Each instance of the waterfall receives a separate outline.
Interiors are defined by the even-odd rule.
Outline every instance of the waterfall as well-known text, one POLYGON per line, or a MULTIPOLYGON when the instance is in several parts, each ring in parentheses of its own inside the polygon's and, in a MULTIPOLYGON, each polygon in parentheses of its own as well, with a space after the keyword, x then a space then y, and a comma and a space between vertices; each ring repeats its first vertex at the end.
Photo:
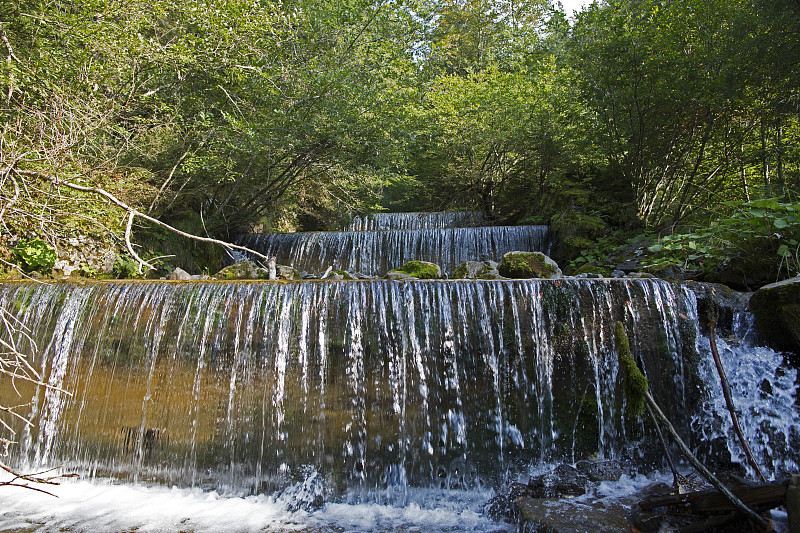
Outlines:
MULTIPOLYGON (((653 279, 564 279, 552 280, 452 280, 408 281, 368 280, 195 282, 141 281, 35 283, 0 281, 0 306, 25 326, 14 340, 50 387, 37 386, 0 374, 0 405, 27 405, 32 426, 0 412, 17 442, 5 462, 26 472, 61 465, 81 478, 59 488, 59 500, 0 495, 0 529, 87 530, 114 533, 121 530, 354 531, 495 532, 504 528, 479 512, 493 488, 526 478, 545 464, 609 457, 646 472, 663 466, 663 453, 651 426, 629 414, 617 360, 613 325, 622 320, 654 397, 686 439, 706 461, 745 463, 732 432, 706 338, 699 334, 697 298, 686 286, 653 279)), ((302 270, 317 272, 332 268, 378 276, 412 259, 433 261, 449 273, 463 260, 497 259, 510 250, 549 251, 550 238, 547 226, 461 227, 483 222, 470 213, 430 214, 376 214, 354 222, 348 232, 246 235, 240 242, 302 270)), ((744 425, 759 462, 772 478, 797 469, 800 459, 798 376, 777 352, 752 345, 745 332, 749 316, 742 313, 734 337, 717 340, 744 425)))
MULTIPOLYGON (((207 283, 119 282, 44 285, 29 283, 0 283, 0 303, 29 325, 40 347, 36 363, 49 381, 73 396, 54 390, 33 391, 35 426, 26 433, 21 461, 31 465, 65 464, 68 469, 125 479, 214 488, 233 493, 273 492, 286 486, 300 472, 310 468, 324 477, 332 499, 402 502, 408 485, 460 489, 497 484, 526 470, 531 462, 575 460, 592 455, 619 457, 642 435, 639 427, 626 427, 612 331, 615 320, 623 320, 633 333, 632 341, 649 375, 684 375, 683 362, 694 348, 692 302, 686 290, 665 282, 646 280, 527 280, 523 281, 437 281, 410 283, 383 281, 207 283)), ((695 392, 685 380, 651 380, 656 394, 678 421, 687 417, 695 392)))
POLYGON ((482 226, 487 224, 481 212, 472 211, 462 211, 460 212, 417 212, 395 213, 379 213, 366 215, 362 217, 357 216, 343 229, 347 231, 403 230, 408 229, 444 229, 448 228, 482 226))
POLYGON ((380 276, 410 260, 429 261, 438 264, 445 273, 451 273, 459 263, 470 260, 498 260, 507 252, 516 250, 549 252, 550 238, 548 226, 494 226, 488 227, 433 229, 411 229, 370 231, 250 234, 240 237, 238 243, 268 256, 276 256, 279 264, 291 265, 301 271, 321 273, 331 266, 336 270, 344 270, 372 276, 380 276))

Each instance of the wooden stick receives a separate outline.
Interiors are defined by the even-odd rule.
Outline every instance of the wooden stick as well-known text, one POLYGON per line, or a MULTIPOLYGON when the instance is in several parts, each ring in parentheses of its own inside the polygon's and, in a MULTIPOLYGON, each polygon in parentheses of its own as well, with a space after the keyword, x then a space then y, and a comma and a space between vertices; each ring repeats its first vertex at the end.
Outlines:
MULTIPOLYGON (((219 245, 227 249, 236 249, 244 251, 262 259, 266 265, 270 258, 252 249, 220 240, 207 237, 202 237, 184 232, 133 208, 101 188, 83 186, 64 180, 52 175, 45 174, 40 172, 17 169, 12 169, 15 173, 44 180, 76 190, 91 193, 102 197, 126 211, 129 216, 128 224, 131 224, 133 217, 137 216, 179 235, 195 240, 219 245)), ((136 255, 132 254, 140 266, 145 266, 149 269, 153 268, 136 255)), ((125 244, 130 249, 129 242, 125 244)))
POLYGON ((645 398, 655 414, 675 441, 682 453, 692 465, 704 478, 730 501, 733 506, 743 513, 766 532, 770 527, 767 521, 748 507, 737 497, 713 474, 700 462, 681 438, 674 427, 655 401, 648 390, 645 394, 645 398))
POLYGON ((762 482, 767 482, 766 478, 756 461, 751 448, 744 434, 738 419, 733 401, 730 384, 728 380, 720 357, 718 351, 715 338, 715 331, 716 319, 712 318, 708 324, 710 331, 710 343, 712 355, 721 381, 724 398, 733 423, 734 428, 747 457, 748 462, 752 468, 756 471, 762 482))
POLYGON ((674 463, 668 448, 668 444, 665 438, 651 407, 648 403, 646 407, 652 421, 656 430, 664 451, 668 464, 673 475, 673 486, 676 490, 679 488, 680 480, 680 476, 674 463))

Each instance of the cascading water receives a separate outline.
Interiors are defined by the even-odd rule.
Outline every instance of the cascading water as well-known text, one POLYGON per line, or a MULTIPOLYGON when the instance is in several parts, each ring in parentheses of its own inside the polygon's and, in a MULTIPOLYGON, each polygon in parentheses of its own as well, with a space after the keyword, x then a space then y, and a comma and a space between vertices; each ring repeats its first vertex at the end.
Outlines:
POLYGON ((357 216, 343 229, 347 231, 403 230, 408 229, 439 229, 463 227, 485 226, 486 222, 481 212, 463 211, 461 212, 417 212, 395 213, 379 213, 366 215, 362 217, 357 216))
POLYGON ((238 243, 268 256, 276 256, 278 263, 291 265, 302 271, 321 273, 331 266, 336 270, 344 270, 378 277, 410 260, 429 261, 438 264, 445 273, 450 273, 462 262, 470 260, 499 260, 506 252, 518 250, 548 252, 550 245, 548 226, 493 226, 491 227, 333 232, 250 234, 239 238, 238 243))
MULTIPOLYGON (((617 457, 623 448, 622 401, 617 380, 612 331, 614 320, 625 320, 633 331, 649 330, 663 343, 653 348, 650 335, 633 340, 650 372, 681 374, 682 342, 676 331, 690 331, 684 291, 661 281, 530 280, 509 282, 441 282, 399 283, 387 281, 292 283, 102 283, 46 286, 24 283, 2 285, 0 302, 32 327, 45 355, 37 362, 51 384, 74 393, 71 398, 56 390, 36 391, 34 417, 38 424, 26 435, 23 456, 30 465, 68 464, 68 468, 110 476, 246 493, 281 490, 298 468, 311 466, 326 477, 334 499, 403 502, 403 491, 410 485, 467 488, 500 483, 503 478, 525 470, 530 461, 573 460, 594 453, 617 457)), ((673 413, 685 412, 685 390, 677 397, 670 382, 659 389, 673 413)))
MULTIPOLYGON (((54 489, 61 499, 0 491, 0 530, 29 530, 32 524, 45 524, 39 531, 295 531, 497 531, 505 528, 480 513, 493 488, 527 475, 544 464, 594 457, 617 458, 644 469, 662 466, 657 441, 645 426, 627 416, 613 335, 615 321, 623 322, 655 396, 677 427, 709 456, 730 446, 731 458, 740 461, 740 453, 725 435, 728 430, 717 379, 709 363, 708 340, 698 335, 695 293, 680 285, 648 279, 564 279, 499 281, 113 282, 37 284, 26 282, 0 282, 0 305, 27 326, 36 351, 21 331, 17 345, 33 354, 45 381, 59 390, 19 384, 20 400, 7 377, 0 377, 0 406, 32 399, 31 428, 10 418, 20 444, 8 462, 25 471, 59 465, 82 478, 54 489)), ((772 474, 797 467, 800 418, 796 404, 796 372, 785 367, 779 354, 732 341, 719 343, 758 456, 772 474)), ((353 232, 376 239, 393 231, 353 232)), ((468 228, 475 235, 490 228, 468 228)))
MULTIPOLYGON (((753 346, 752 341, 752 315, 741 313, 736 317, 734 336, 728 339, 717 339, 717 348, 728 378, 741 425, 761 470, 771 479, 778 479, 790 473, 797 473, 800 466, 800 412, 797 370, 787 365, 783 355, 765 347, 753 346)), ((710 340, 706 337, 700 337, 698 347, 702 355, 699 371, 710 391, 691 425, 700 437, 699 442, 718 443, 717 449, 727 450, 731 461, 745 467, 752 480, 756 478, 736 435, 725 401, 719 376, 710 353, 710 340)))

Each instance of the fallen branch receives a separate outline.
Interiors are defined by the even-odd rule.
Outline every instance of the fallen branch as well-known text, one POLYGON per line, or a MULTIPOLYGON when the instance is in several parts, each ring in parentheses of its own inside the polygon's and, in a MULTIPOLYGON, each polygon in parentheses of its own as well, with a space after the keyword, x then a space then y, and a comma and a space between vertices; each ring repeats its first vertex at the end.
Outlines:
POLYGON ((56 486, 61 484, 54 480, 77 477, 77 474, 62 474, 51 476, 43 477, 44 474, 57 470, 62 467, 55 467, 41 472, 30 474, 20 474, 0 461, 0 469, 14 476, 10 481, 0 481, 0 486, 9 486, 13 487, 24 488, 49 495, 54 497, 58 496, 46 490, 27 484, 31 483, 56 486))
POLYGON ((179 235, 193 240, 215 244, 227 249, 234 249, 244 251, 261 259, 266 265, 271 258, 249 248, 209 237, 202 237, 184 232, 157 219, 135 209, 101 188, 83 186, 61 179, 56 176, 34 171, 15 169, 12 171, 19 175, 31 177, 51 182, 58 186, 62 185, 71 189, 101 196, 128 213, 128 219, 125 238, 126 247, 139 265, 138 271, 141 275, 143 266, 149 270, 155 267, 146 262, 134 252, 130 239, 130 228, 134 217, 139 217, 179 235))
POLYGON ((720 378, 723 392, 727 408, 730 414, 733 425, 741 445, 745 452, 748 462, 758 475, 762 482, 767 482, 766 478, 756 461, 751 448, 744 434, 736 413, 731 391, 730 384, 728 380, 720 357, 718 351, 715 338, 715 329, 716 321, 713 317, 708 324, 710 332, 709 336, 712 355, 720 378))
POLYGON ((744 514, 765 531, 769 529, 769 523, 746 505, 700 462, 683 440, 656 402, 649 391, 647 381, 632 356, 627 335, 621 322, 617 322, 615 328, 615 338, 620 365, 623 370, 624 387, 628 394, 641 394, 642 398, 631 398, 635 403, 644 402, 649 406, 658 421, 660 421, 671 436, 682 453, 694 468, 713 486, 738 510, 744 514))

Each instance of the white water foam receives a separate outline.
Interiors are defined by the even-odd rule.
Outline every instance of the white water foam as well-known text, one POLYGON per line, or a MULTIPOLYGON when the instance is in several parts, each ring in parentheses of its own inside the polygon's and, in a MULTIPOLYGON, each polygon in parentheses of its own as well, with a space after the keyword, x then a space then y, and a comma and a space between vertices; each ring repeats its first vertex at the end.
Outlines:
MULTIPOLYGON (((513 531, 512 525, 494 522, 482 514, 480 509, 491 493, 481 491, 461 492, 455 491, 417 490, 411 499, 415 500, 404 508, 375 504, 349 504, 329 503, 314 512, 302 510, 290 512, 284 502, 271 496, 230 497, 197 489, 185 489, 123 484, 100 480, 92 482, 68 480, 57 486, 44 488, 57 497, 17 487, 0 487, 0 531, 51 533, 64 531, 102 533, 116 533, 135 530, 140 533, 190 532, 194 533, 239 532, 261 532, 280 533, 298 531, 321 533, 372 532, 436 533, 443 532, 492 532, 513 531)), ((0 481, 9 481, 7 474, 0 481)))
MULTIPOLYGON (((796 472, 798 468, 797 453, 792 442, 797 439, 800 426, 800 408, 797 403, 798 387, 798 371, 786 365, 782 354, 765 347, 755 347, 742 340, 734 339, 717 339, 718 351, 730 384, 734 402, 743 431, 763 471, 768 478, 779 478, 789 472, 796 472)), ((700 371, 710 392, 708 400, 695 419, 695 427, 701 431, 702 439, 708 441, 720 435, 724 437, 732 460, 746 466, 750 475, 754 476, 736 436, 728 413, 719 378, 711 356, 709 338, 700 337, 698 346, 703 357, 700 371)))

